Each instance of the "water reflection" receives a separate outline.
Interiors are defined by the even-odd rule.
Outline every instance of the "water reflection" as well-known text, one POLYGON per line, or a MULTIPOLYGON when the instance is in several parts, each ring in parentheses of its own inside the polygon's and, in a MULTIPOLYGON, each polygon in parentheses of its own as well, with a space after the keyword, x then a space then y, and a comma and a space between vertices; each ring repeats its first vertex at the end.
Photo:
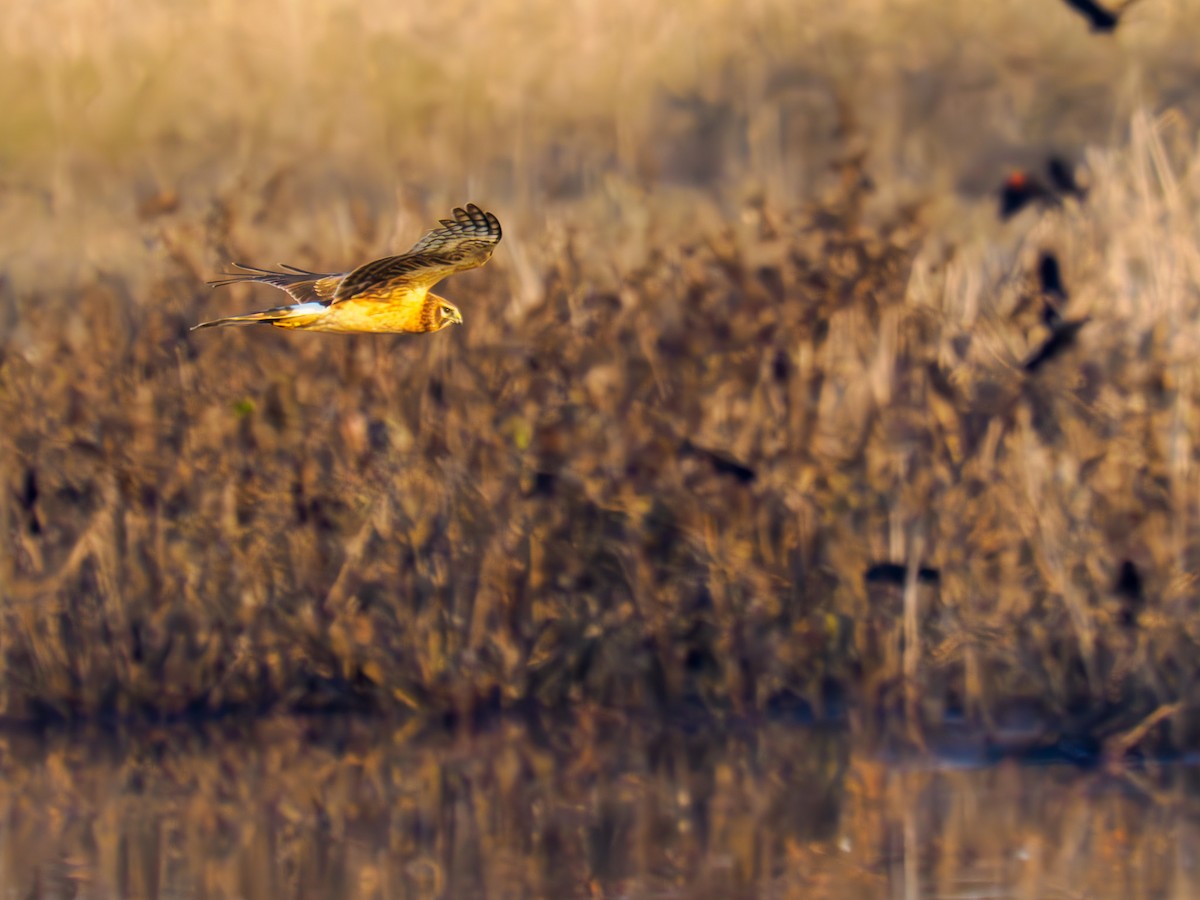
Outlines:
POLYGON ((7 897, 375 898, 417 896, 558 897, 1093 897, 1200 896, 1197 773, 1184 767, 1110 776, 1057 767, 936 768, 887 764, 851 750, 844 734, 774 726, 731 735, 656 733, 590 720, 548 733, 513 723, 476 737, 415 738, 391 725, 323 721, 267 723, 241 732, 169 732, 125 740, 82 735, 40 741, 10 736, 0 739, 0 860, 7 897))

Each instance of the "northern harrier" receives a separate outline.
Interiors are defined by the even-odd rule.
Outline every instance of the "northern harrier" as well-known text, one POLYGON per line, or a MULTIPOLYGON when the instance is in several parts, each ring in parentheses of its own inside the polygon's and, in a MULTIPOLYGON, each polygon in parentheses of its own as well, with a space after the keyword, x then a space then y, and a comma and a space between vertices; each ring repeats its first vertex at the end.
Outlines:
POLYGON ((246 282, 261 282, 284 290, 296 301, 291 305, 201 323, 192 329, 223 325, 267 324, 282 328, 343 333, 424 333, 437 331, 452 323, 462 324, 462 316, 455 304, 429 291, 434 285, 456 272, 481 266, 489 260, 503 233, 495 215, 470 204, 453 210, 453 219, 444 219, 406 253, 369 262, 347 273, 321 274, 285 265, 278 271, 233 264, 246 272, 209 283, 214 286, 246 282))

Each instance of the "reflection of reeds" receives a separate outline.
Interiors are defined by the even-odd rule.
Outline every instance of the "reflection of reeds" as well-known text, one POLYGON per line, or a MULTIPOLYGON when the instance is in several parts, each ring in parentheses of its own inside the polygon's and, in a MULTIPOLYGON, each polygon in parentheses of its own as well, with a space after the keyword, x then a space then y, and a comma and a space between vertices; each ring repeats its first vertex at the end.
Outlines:
MULTIPOLYGON (((22 718, 338 707, 464 715, 531 702, 744 712, 845 705, 931 716, 960 707, 980 722, 1029 703, 1062 719, 1064 732, 1120 736, 1189 691, 1198 670, 1189 580, 1196 556, 1194 318, 1195 151, 1177 128, 1136 116, 1128 150, 1093 156, 1085 216, 1076 201, 1019 217, 1001 234, 962 239, 976 220, 947 229, 941 205, 906 206, 893 169, 903 130, 846 85, 879 82, 907 58, 893 28, 856 35, 865 11, 923 22, 920 3, 900 14, 865 1, 829 7, 825 42, 869 47, 851 78, 826 54, 790 54, 818 40, 774 4, 708 5, 691 44, 647 7, 576 4, 567 18, 545 11, 543 55, 501 52, 523 30, 486 17, 388 18, 362 34, 320 13, 279 20, 280 40, 261 50, 253 14, 215 12, 225 52, 172 19, 112 20, 121 41, 74 41, 96 12, 74 3, 71 31, 32 28, 25 39, 42 52, 0 54, 0 66, 29 66, 49 120, 5 133, 14 169, 0 213, 11 218, 0 350, 0 527, 0 712, 22 718), (248 294, 204 295, 197 286, 228 258, 341 267, 409 237, 442 202, 492 201, 465 188, 506 195, 506 241, 492 266, 452 283, 468 326, 428 340, 305 339, 275 334, 187 335, 188 324, 248 294), (1050 338, 1028 278, 1043 243, 1059 255, 1078 334, 1030 372, 1020 365, 1050 338), (810 152, 839 160, 828 195, 810 205, 781 200, 810 152), (450 28, 461 43, 453 59, 390 52, 425 28, 450 28), (894 585, 861 577, 880 562, 941 576, 894 585), (620 59, 587 42, 635 27, 643 37, 620 59), (171 163, 144 185, 133 169, 150 149, 171 163), (600 56, 632 89, 591 83, 600 56), (128 59, 146 66, 145 93, 130 99, 128 59), (281 98, 316 117, 263 113, 281 98), (1136 598, 1119 586, 1131 565, 1141 583, 1136 598)), ((1189 742, 1195 730, 1184 709, 1144 737, 1189 742)), ((1081 46, 1064 92, 1109 66, 1081 46)), ((945 137, 974 140, 983 112, 945 137)), ((1014 28, 1017 45, 1051 39, 1014 28)))
POLYGON ((6 884, 21 896, 218 897, 571 896, 792 896, 852 898, 897 895, 950 897, 1013 892, 1031 896, 1192 896, 1200 887, 1185 850, 1196 837, 1195 786, 1186 772, 1148 773, 1115 781, 1047 767, 940 770, 900 770, 850 753, 844 736, 773 726, 738 736, 656 734, 584 720, 546 744, 516 729, 412 749, 407 736, 328 720, 259 727, 250 735, 180 735, 114 747, 103 740, 36 747, 30 763, 19 741, 4 740, 0 811, 7 826, 0 837, 6 884))

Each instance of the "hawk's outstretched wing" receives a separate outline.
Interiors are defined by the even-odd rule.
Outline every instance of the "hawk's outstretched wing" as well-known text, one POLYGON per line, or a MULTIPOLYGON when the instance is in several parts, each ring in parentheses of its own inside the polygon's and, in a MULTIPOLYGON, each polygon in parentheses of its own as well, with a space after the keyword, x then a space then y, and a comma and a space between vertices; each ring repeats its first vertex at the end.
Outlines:
POLYGON ((500 223, 494 214, 482 210, 473 203, 464 208, 456 208, 453 213, 454 218, 441 220, 441 227, 430 231, 405 254, 376 260, 363 265, 344 276, 338 284, 331 303, 335 304, 350 300, 390 300, 399 293, 413 293, 422 295, 438 282, 456 272, 481 266, 489 260, 502 235, 500 223))
POLYGON ((312 272, 284 264, 279 266, 286 271, 278 271, 232 263, 234 267, 245 270, 241 273, 228 273, 226 278, 207 282, 213 287, 249 282, 269 284, 287 292, 296 303, 315 301, 327 304, 332 301, 343 274, 337 274, 312 272))

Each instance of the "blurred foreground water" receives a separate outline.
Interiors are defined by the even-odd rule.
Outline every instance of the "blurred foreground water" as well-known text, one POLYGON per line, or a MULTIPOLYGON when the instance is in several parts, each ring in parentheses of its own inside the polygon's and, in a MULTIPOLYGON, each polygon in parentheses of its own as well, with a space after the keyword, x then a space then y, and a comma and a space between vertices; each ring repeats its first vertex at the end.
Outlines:
POLYGON ((568 727, 505 724, 469 737, 417 735, 389 724, 317 719, 195 731, 173 729, 124 739, 88 734, 0 737, 4 770, 0 788, 0 879, 5 897, 240 898, 511 897, 1199 897, 1200 769, 1181 765, 1106 773, 1064 766, 968 765, 857 752, 844 733, 771 724, 723 732, 633 728, 625 723, 587 718, 568 727))

